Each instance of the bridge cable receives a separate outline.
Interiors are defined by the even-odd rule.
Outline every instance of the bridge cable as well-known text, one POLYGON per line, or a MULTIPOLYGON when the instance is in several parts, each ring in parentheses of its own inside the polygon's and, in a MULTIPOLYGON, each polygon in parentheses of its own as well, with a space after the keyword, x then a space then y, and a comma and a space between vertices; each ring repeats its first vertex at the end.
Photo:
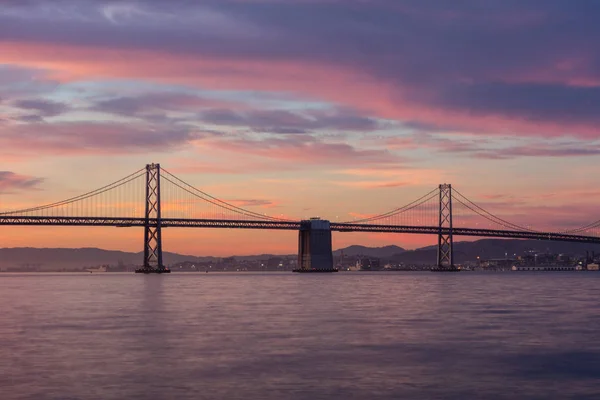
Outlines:
POLYGON ((600 220, 598 220, 583 226, 573 229, 562 231, 560 232, 563 233, 577 233, 591 229, 600 227, 600 220))
POLYGON ((191 185, 164 169, 161 170, 166 173, 166 174, 196 192, 195 193, 183 187, 179 184, 169 179, 164 175, 161 177, 163 178, 172 184, 199 198, 216 206, 223 208, 236 213, 242 214, 246 216, 263 219, 264 220, 290 221, 292 220, 268 216, 261 214, 230 204, 198 189, 191 185))
POLYGON ((475 213, 491 222, 495 223, 504 227, 507 228, 534 233, 539 233, 540 231, 535 230, 520 226, 512 223, 494 215, 489 212, 471 201, 454 189, 453 188, 453 192, 459 194, 459 197, 453 197, 453 200, 459 203, 475 213), (464 203, 461 198, 467 201, 469 204, 464 203))
POLYGON ((141 177, 145 175, 145 167, 119 180, 95 190, 64 200, 57 202, 24 209, 2 212, 1 211, 0 215, 6 215, 30 212, 43 210, 53 208, 83 200, 96 196, 114 189, 141 177))
POLYGON ((421 205, 434 198, 438 195, 438 188, 437 188, 424 195, 418 199, 408 204, 385 213, 378 215, 362 219, 344 222, 341 223, 356 223, 367 222, 381 219, 397 215, 415 208, 421 205))

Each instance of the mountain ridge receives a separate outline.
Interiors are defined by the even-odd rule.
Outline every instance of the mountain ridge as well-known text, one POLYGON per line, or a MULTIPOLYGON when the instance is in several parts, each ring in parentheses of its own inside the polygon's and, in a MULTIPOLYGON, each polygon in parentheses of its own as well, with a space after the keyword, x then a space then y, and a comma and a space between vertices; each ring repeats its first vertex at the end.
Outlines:
MULTIPOLYGON (((107 250, 94 247, 70 248, 55 248, 17 247, 15 248, 0 248, 0 269, 13 268, 20 268, 25 269, 29 267, 77 269, 104 264, 113 265, 121 264, 130 265, 139 265, 143 256, 141 252, 128 252, 117 250, 107 250)), ((475 260, 477 256, 483 259, 511 257, 523 254, 527 251, 545 252, 557 254, 563 254, 585 255, 586 251, 600 253, 600 245, 593 245, 581 243, 557 242, 511 239, 482 239, 471 242, 454 242, 454 255, 456 263, 475 260)), ((360 256, 380 258, 395 262, 400 262, 408 264, 432 264, 436 258, 436 246, 427 246, 412 250, 406 250, 401 247, 393 245, 378 247, 370 247, 358 245, 352 245, 334 251, 334 256, 339 257, 343 251, 345 257, 355 257, 360 256)), ((163 258, 166 265, 188 261, 195 262, 210 261, 228 258, 234 258, 240 260, 259 260, 275 257, 296 257, 296 254, 266 254, 239 256, 218 257, 212 256, 197 256, 168 252, 163 252, 163 258)))
POLYGON ((361 255, 377 257, 388 257, 407 251, 403 248, 395 245, 390 245, 378 247, 371 247, 359 245, 350 245, 350 246, 340 249, 332 251, 334 256, 340 256, 343 251, 345 256, 352 256, 361 255))

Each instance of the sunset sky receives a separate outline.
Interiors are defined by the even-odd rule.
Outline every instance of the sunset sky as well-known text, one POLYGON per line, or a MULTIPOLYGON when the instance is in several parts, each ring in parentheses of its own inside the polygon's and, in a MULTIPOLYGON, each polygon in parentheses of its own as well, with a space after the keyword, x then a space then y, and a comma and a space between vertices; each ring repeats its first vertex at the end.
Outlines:
MULTIPOLYGON (((357 215, 376 214, 404 205, 446 182, 507 220, 552 229, 577 226, 600 218, 600 2, 589 0, 464 0, 456 1, 436 0, 159 0, 0 0, 0 211, 61 200, 103 186, 155 161, 201 190, 257 212, 301 218, 316 216, 343 221, 357 215)), ((297 232, 173 229, 164 231, 164 250, 199 255, 218 255, 296 252, 297 232)), ((143 234, 139 229, 91 228, 1 228, 0 247, 97 247, 141 252, 143 234)), ((334 246, 394 244, 409 248, 433 244, 436 238, 424 236, 334 233, 334 246)))

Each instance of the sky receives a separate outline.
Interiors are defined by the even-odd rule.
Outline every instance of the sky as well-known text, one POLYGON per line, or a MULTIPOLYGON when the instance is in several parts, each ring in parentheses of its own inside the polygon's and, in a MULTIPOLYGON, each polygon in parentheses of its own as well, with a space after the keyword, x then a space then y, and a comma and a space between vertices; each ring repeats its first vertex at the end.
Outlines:
MULTIPOLYGON (((145 0, 0 0, 0 211, 56 201, 103 186, 155 162, 201 190, 257 212, 300 219, 315 216, 343 221, 358 215, 374 215, 408 203, 446 182, 473 200, 507 220, 548 229, 564 229, 600 218, 598 176, 600 141, 600 3, 594 0, 429 0, 411 1, 389 0, 145 0)), ((296 252, 296 232, 174 229, 164 232, 164 250, 200 255, 217 255, 296 252)), ((90 228, 13 227, 0 229, 0 247, 99 247, 141 252, 142 234, 138 229, 90 228)), ((394 244, 410 249, 435 243, 429 235, 334 234, 334 247, 356 244, 379 246, 394 244)))

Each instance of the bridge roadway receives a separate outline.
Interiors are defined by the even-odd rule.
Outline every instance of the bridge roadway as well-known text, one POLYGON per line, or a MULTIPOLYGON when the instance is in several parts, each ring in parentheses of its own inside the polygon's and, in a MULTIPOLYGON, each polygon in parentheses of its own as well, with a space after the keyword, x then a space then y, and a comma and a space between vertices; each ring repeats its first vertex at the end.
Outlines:
MULTIPOLYGON (((101 226, 124 227, 143 227, 146 223, 145 218, 91 217, 30 216, 18 216, 0 215, 0 225, 53 226, 101 226)), ((161 227, 220 228, 253 229, 295 230, 300 230, 300 221, 289 221, 229 220, 161 218, 161 227)), ((591 243, 600 243, 600 237, 544 232, 499 230, 455 227, 452 231, 454 236, 464 236, 529 239, 591 243)), ((440 233, 440 228, 435 226, 374 225, 330 222, 331 231, 348 232, 377 232, 423 234, 436 235, 440 233)), ((156 226, 156 219, 149 219, 150 225, 156 226)), ((448 234, 448 229, 441 228, 441 234, 448 234)))

